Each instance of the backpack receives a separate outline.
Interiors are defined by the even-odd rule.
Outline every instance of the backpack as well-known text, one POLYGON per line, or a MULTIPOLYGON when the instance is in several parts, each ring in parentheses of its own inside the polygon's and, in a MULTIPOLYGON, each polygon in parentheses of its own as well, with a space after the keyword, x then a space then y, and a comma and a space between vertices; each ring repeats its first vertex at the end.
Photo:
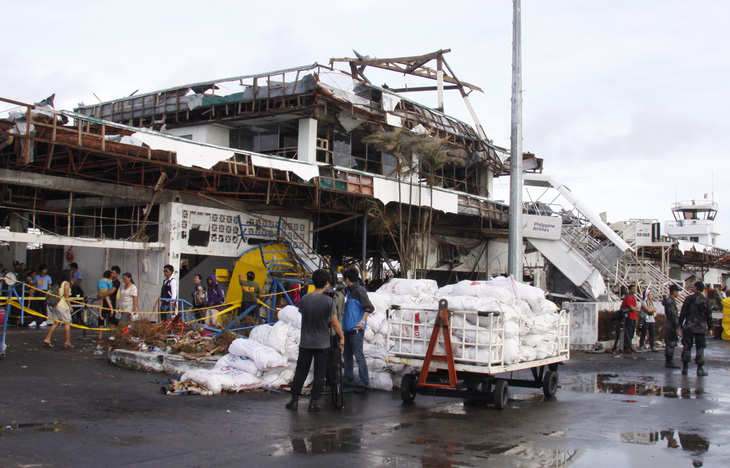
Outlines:
POLYGON ((49 294, 46 299, 47 305, 51 307, 55 307, 59 303, 61 299, 60 294, 60 284, 54 284, 49 291, 49 294))
POLYGON ((202 289, 202 293, 200 294, 201 298, 199 301, 198 296, 198 291, 197 287, 196 289, 193 293, 193 304, 195 307, 202 306, 206 305, 208 300, 208 296, 206 291, 204 287, 201 286, 200 289, 202 289))

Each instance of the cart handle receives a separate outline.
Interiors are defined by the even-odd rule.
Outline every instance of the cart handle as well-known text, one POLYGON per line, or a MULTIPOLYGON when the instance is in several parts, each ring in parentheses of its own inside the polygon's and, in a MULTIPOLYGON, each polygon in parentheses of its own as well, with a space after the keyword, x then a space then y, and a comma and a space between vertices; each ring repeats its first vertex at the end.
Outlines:
POLYGON ((478 310, 477 315, 481 317, 486 317, 492 315, 493 315, 497 316, 502 314, 502 312, 500 311, 479 311, 478 310))

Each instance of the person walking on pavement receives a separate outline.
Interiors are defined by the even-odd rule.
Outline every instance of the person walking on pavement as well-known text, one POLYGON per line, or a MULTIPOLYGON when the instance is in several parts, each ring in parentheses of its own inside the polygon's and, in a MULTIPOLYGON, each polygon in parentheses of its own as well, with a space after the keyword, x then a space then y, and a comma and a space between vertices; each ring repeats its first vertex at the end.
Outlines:
POLYGON ((49 329, 42 343, 45 348, 54 348, 51 342, 52 336, 59 325, 63 324, 64 328, 64 349, 76 348, 72 345, 70 336, 71 308, 70 304, 68 300, 70 296, 70 270, 64 270, 61 274, 62 281, 60 285, 59 292, 61 299, 56 306, 51 308, 49 312, 49 318, 53 320, 53 324, 49 329))
POLYGON ((292 396, 290 402, 285 405, 287 409, 296 410, 298 406, 298 399, 312 363, 314 360, 314 380, 308 412, 318 411, 322 408, 318 403, 324 387, 330 346, 330 322, 339 338, 339 346, 344 348, 345 338, 337 316, 337 310, 333 299, 324 293, 329 284, 329 274, 326 270, 318 269, 311 274, 315 290, 303 297, 299 306, 302 317, 299 350, 295 374, 291 387, 292 396))
POLYGON ((707 376, 708 374, 704 369, 704 350, 706 346, 706 332, 712 329, 712 316, 708 299, 702 293, 705 287, 703 282, 699 281, 695 283, 695 292, 684 301, 678 321, 679 325, 682 326, 682 341, 683 349, 681 355, 683 365, 682 368, 682 375, 687 375, 693 345, 696 345, 696 353, 695 362, 697 365, 697 376, 707 376))
POLYGON ((664 327, 665 331, 665 368, 677 369, 681 367, 673 363, 675 350, 679 342, 678 333, 679 328, 678 323, 678 309, 676 300, 679 295, 679 288, 675 283, 669 286, 669 296, 663 299, 662 304, 664 308, 666 319, 664 327))
POLYGON ((369 299, 366 290, 359 284, 359 274, 356 268, 350 268, 343 273, 345 283, 347 287, 347 296, 343 316, 343 329, 345 333, 345 344, 343 353, 344 359, 344 372, 343 383, 356 386, 356 392, 361 393, 367 390, 369 383, 369 378, 367 365, 363 350, 364 331, 366 330, 368 315, 374 311, 374 307, 369 299), (359 379, 355 380, 353 376, 353 356, 358 365, 359 379))
POLYGON ((636 323, 639 310, 635 297, 636 293, 636 285, 631 285, 626 296, 624 298, 620 307, 628 311, 626 316, 624 325, 625 329, 624 352, 629 354, 632 358, 636 358, 632 343, 636 327, 636 323))

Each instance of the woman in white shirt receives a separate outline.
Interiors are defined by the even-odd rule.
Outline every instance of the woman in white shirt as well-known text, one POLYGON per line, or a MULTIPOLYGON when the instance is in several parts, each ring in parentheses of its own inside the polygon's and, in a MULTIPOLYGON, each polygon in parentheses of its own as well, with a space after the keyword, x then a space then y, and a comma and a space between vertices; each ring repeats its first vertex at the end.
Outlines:
POLYGON ((122 277, 124 285, 120 291, 118 305, 121 316, 120 322, 129 322, 137 318, 137 315, 139 311, 138 304, 138 290, 132 278, 131 273, 125 272, 122 277))
POLYGON ((648 330, 650 349, 654 352, 659 352, 655 347, 655 319, 656 307, 653 301, 653 293, 647 289, 644 300, 641 301, 641 310, 645 323, 641 331, 639 348, 644 350, 644 344, 647 332, 648 330))

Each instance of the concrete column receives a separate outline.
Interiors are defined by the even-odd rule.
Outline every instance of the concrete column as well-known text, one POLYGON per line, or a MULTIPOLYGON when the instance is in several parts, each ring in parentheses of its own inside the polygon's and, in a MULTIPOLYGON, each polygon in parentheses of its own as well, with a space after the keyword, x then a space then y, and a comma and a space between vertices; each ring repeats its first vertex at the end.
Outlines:
POLYGON ((299 120, 298 137, 298 160, 314 164, 316 161, 317 135, 317 120, 306 118, 299 120))
MULTIPOLYGON (((27 243, 11 242, 2 257, 2 264, 11 271, 13 259, 22 262, 26 262, 27 256, 27 243)), ((25 218, 29 216, 29 212, 22 212, 17 216, 10 216, 9 222, 10 232, 27 233, 28 223, 25 218)))

